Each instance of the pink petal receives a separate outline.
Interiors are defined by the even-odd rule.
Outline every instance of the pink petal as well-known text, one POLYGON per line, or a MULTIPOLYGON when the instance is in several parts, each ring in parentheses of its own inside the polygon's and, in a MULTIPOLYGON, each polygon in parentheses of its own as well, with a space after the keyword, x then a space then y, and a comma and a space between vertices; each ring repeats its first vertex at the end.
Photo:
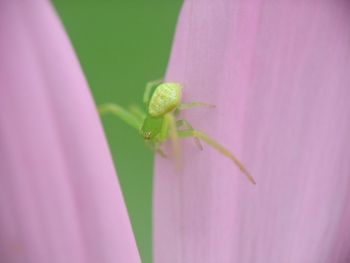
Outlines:
POLYGON ((185 169, 183 173, 176 173, 171 162, 158 158, 156 165, 155 200, 155 262, 180 263, 206 262, 313 263, 344 263, 350 260, 350 53, 350 2, 341 0, 305 1, 188 0, 183 6, 167 76, 168 81, 177 81, 185 84, 184 100, 209 102, 218 105, 216 110, 199 109, 188 111, 184 115, 198 129, 206 132, 233 151, 246 165, 257 181, 257 186, 251 185, 230 161, 209 147, 200 152, 191 140, 184 142, 185 169))
POLYGON ((86 82, 71 46, 50 4, 46 1, 1 1, 0 6, 0 189, 0 262, 48 263, 63 262, 140 262, 130 224, 110 155, 97 113, 86 82))

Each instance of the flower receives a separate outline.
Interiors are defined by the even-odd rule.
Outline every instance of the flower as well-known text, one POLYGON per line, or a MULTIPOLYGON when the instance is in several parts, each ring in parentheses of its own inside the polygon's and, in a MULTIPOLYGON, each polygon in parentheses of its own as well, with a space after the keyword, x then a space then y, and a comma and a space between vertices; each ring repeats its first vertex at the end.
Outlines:
POLYGON ((257 186, 252 186, 229 160, 207 146, 202 153, 189 141, 184 144, 185 169, 182 173, 175 172, 170 161, 158 158, 156 164, 156 175, 154 201, 155 263, 263 262, 270 263, 293 262, 298 263, 349 262, 350 236, 349 229, 350 215, 349 197, 350 189, 349 141, 350 121, 350 30, 349 1, 301 1, 187 0, 184 5, 179 22, 167 76, 167 81, 178 81, 184 85, 184 100, 209 102, 218 105, 215 110, 195 110, 186 112, 185 117, 193 123, 194 127, 204 131, 234 152, 246 165, 257 181, 257 186))
POLYGON ((18 1, 3 1, 0 5, 0 143, 0 262, 124 262, 131 263, 140 261, 132 231, 111 158, 95 107, 76 57, 64 31, 49 3, 45 1, 36 0, 28 2, 18 1))

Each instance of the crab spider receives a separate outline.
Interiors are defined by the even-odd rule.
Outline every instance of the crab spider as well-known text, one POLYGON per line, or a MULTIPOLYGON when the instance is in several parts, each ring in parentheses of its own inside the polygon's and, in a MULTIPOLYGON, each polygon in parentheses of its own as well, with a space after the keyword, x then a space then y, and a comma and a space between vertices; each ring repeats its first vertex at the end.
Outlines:
POLYGON ((177 120, 176 118, 181 111, 198 107, 214 107, 214 105, 198 102, 186 103, 182 103, 182 85, 178 83, 170 83, 159 81, 147 83, 143 99, 148 111, 144 112, 136 106, 132 106, 128 111, 116 104, 109 103, 102 105, 98 108, 100 114, 111 113, 115 115, 131 126, 139 131, 141 135, 150 147, 161 156, 166 157, 161 148, 162 144, 169 140, 172 140, 172 150, 175 157, 180 156, 180 150, 179 139, 184 138, 193 137, 198 147, 202 149, 201 140, 234 162, 251 183, 256 184, 254 179, 250 174, 242 163, 226 148, 202 132, 194 129, 189 122, 183 119, 177 120))

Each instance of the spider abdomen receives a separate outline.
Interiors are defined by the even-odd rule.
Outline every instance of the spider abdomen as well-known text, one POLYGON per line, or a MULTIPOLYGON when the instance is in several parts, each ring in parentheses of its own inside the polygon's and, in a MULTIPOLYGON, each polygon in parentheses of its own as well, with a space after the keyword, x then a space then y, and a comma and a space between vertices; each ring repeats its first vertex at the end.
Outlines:
POLYGON ((157 86, 150 100, 148 108, 149 114, 154 117, 158 117, 163 115, 173 110, 181 103, 182 91, 182 86, 177 83, 164 83, 157 86))

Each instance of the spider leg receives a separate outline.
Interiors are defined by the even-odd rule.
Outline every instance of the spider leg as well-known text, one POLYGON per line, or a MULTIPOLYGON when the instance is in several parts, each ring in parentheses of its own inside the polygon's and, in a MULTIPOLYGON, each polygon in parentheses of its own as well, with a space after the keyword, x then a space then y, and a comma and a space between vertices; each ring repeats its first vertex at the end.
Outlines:
POLYGON ((179 136, 178 131, 176 127, 176 121, 173 115, 174 114, 169 113, 165 115, 165 120, 167 128, 169 132, 170 138, 172 142, 172 152, 175 159, 175 165, 177 169, 177 170, 181 170, 182 166, 181 153, 181 149, 179 140, 179 136))
POLYGON ((205 103, 199 102, 193 102, 189 103, 182 103, 176 108, 180 111, 184 110, 189 109, 200 107, 215 108, 216 106, 212 104, 205 103))
POLYGON ((108 113, 110 113, 118 117, 126 123, 132 127, 138 130, 140 129, 143 120, 141 120, 131 112, 125 109, 117 104, 109 103, 102 105, 98 107, 98 111, 100 115, 104 115, 108 113))
POLYGON ((143 122, 146 117, 146 113, 137 105, 135 104, 133 104, 129 106, 129 111, 141 122, 143 122))
POLYGON ((202 132, 195 130, 187 130, 185 131, 179 131, 178 133, 180 138, 196 137, 197 138, 203 141, 214 148, 219 152, 227 157, 233 161, 247 178, 251 183, 256 184, 255 180, 247 170, 243 164, 239 161, 237 157, 236 157, 228 150, 226 148, 215 141, 202 132))
POLYGON ((154 153, 158 153, 161 157, 166 158, 167 158, 167 156, 164 152, 160 147, 160 144, 156 143, 152 143, 148 141, 145 141, 146 144, 154 153))
POLYGON ((148 104, 149 101, 152 94, 152 90, 157 86, 163 82, 163 79, 159 79, 157 80, 151 81, 146 84, 145 90, 143 98, 143 102, 146 104, 148 104))
POLYGON ((161 146, 157 145, 155 147, 156 152, 162 157, 165 158, 167 158, 167 156, 164 152, 160 147, 161 146))
MULTIPOLYGON (((192 126, 188 121, 183 119, 184 120, 178 120, 177 119, 176 124, 178 128, 185 127, 187 131, 188 130, 194 130, 192 126)), ((200 140, 196 137, 194 137, 194 140, 196 144, 200 150, 203 150, 202 144, 201 144, 200 140)))

